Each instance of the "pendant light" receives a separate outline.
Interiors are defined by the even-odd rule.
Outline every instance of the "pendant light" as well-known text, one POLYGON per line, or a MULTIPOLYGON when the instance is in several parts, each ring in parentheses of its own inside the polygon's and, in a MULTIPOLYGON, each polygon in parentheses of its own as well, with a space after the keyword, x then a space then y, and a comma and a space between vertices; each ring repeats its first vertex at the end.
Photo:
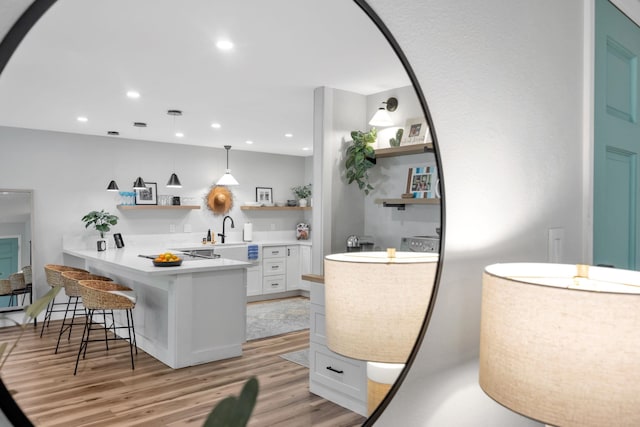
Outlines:
POLYGON ((382 103, 387 105, 384 107, 380 107, 376 112, 369 122, 369 125, 374 126, 384 127, 393 126, 394 123, 387 111, 391 111, 392 112, 396 110, 398 106, 398 101, 396 97, 391 97, 385 102, 382 103))
POLYGON ((133 185, 133 189, 146 189, 145 183, 143 179, 140 177, 138 177, 135 181, 133 185))
MULTIPOLYGON (((169 180, 166 185, 167 188, 182 188, 181 183, 176 173, 174 172, 171 175, 169 180)), ((175 124, 175 118, 183 115, 181 110, 173 109, 175 110, 167 110, 167 114, 173 117, 173 127, 174 135, 177 136, 175 124)), ((174 158, 174 169, 175 171, 175 156, 174 158)))
POLYGON ((114 181, 116 180, 111 180, 107 188, 107 191, 116 192, 114 191, 119 191, 119 187, 118 187, 116 182, 114 181))
POLYGON ((229 151, 231 147, 230 145, 225 145, 224 148, 226 149, 227 157, 227 168, 225 173, 216 183, 216 185, 228 186, 232 186, 239 185, 238 181, 231 175, 229 167, 229 151))

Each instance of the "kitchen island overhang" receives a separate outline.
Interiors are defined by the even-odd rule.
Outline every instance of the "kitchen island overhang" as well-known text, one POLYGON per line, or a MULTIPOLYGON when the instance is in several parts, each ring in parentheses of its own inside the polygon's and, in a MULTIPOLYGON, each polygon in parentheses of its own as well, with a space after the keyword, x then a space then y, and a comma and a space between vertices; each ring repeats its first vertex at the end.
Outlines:
MULTIPOLYGON (((80 259, 86 269, 97 274, 104 275, 135 290, 137 295, 136 306, 133 311, 138 347, 172 368, 180 368, 243 355, 242 346, 246 339, 246 269, 252 265, 247 262, 223 258, 184 261, 180 267, 155 267, 151 260, 139 257, 139 253, 153 253, 133 248, 122 248, 103 251, 64 249, 65 257, 80 259)), ((116 322, 127 322, 123 314, 120 318, 116 312, 116 322)))

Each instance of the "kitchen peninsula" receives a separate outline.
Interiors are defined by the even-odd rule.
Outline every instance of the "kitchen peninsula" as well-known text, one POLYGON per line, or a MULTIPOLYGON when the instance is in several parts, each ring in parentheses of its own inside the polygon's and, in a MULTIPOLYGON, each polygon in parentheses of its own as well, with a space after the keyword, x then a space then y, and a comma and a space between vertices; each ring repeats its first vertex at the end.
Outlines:
MULTIPOLYGON (((146 352, 172 368, 180 368, 241 355, 246 333, 246 269, 250 263, 225 258, 184 260, 181 266, 171 267, 155 267, 150 259, 140 258, 140 254, 155 254, 165 252, 168 248, 154 247, 152 251, 128 247, 99 252, 94 249, 64 249, 65 258, 71 259, 91 272, 109 277, 115 281, 134 289, 137 295, 137 301, 133 312, 138 346, 146 352)), ((116 316, 116 321, 123 321, 116 316)))

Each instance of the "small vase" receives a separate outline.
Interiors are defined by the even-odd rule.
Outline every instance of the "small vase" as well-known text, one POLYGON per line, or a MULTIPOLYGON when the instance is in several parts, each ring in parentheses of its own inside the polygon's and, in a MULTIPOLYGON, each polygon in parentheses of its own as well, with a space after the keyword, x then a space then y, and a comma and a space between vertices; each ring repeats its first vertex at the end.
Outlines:
POLYGON ((104 237, 103 236, 99 236, 96 242, 97 250, 100 251, 105 251, 107 248, 107 243, 104 237))
POLYGON ((302 207, 306 207, 307 205, 307 199, 306 199, 302 198, 304 199, 299 199, 299 206, 302 207))

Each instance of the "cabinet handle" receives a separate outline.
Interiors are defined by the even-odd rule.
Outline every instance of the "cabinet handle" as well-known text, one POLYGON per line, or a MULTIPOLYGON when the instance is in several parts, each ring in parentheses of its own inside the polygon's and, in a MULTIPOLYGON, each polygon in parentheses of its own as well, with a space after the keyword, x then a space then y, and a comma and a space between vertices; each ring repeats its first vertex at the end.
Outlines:
POLYGON ((290 250, 288 247, 287 252, 287 256, 290 256, 290 250))
POLYGON ((271 266, 272 270, 277 269, 279 269, 279 266, 277 265, 273 265, 271 266))
POLYGON ((339 374, 343 374, 345 372, 342 370, 338 370, 334 368, 330 367, 332 366, 327 366, 326 369, 339 374))
POLYGON ((279 286, 279 283, 272 283, 271 285, 272 287, 276 287, 279 286))

